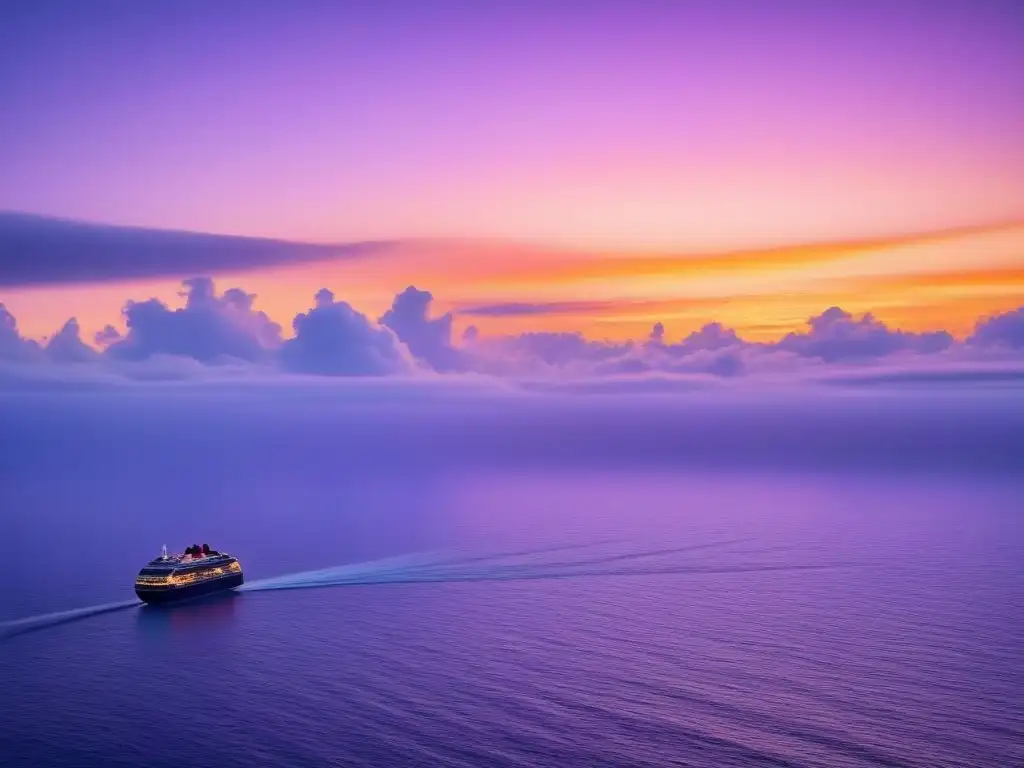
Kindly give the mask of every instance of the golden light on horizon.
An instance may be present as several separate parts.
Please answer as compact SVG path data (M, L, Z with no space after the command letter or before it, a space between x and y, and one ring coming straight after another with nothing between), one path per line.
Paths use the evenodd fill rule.
M456 333L473 323L483 334L516 333L527 330L578 331L601 338L644 338L655 322L665 323L670 337L682 336L708 322L718 321L748 338L767 341L804 327L807 319L834 304L856 314L870 311L885 322L910 331L945 329L961 336L969 332L979 316L1024 305L1024 224L1008 224L858 241L808 244L715 253L664 255L609 253L592 254L510 244L458 243L449 249L439 242L405 244L375 258L298 264L215 276L219 290L237 286L257 295L256 308L265 311L290 336L292 317L312 306L314 293L324 286L374 320L388 308L395 294L410 285L433 292L433 314L454 311ZM107 323L124 330L120 311L126 299L157 298L172 307L182 306L179 279L23 289L3 297L24 335L38 338L54 333L71 315L78 316L86 342ZM529 305L523 312L500 311L507 304Z

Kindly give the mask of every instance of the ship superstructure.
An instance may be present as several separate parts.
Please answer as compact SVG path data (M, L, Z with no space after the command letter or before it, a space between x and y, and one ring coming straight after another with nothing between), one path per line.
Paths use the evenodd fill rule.
M135 582L135 592L140 599L148 603L165 603L194 597L240 586L244 580L241 566L237 559L227 553L217 551L204 544L190 546L181 554L168 555L165 545L160 557L153 559L141 569Z

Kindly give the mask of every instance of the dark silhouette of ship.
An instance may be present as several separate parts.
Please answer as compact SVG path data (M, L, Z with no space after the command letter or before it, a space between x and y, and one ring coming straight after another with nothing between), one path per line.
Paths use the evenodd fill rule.
M165 545L161 556L147 563L140 571L135 582L135 592L140 599L149 604L160 604L180 601L235 588L244 583L242 569L237 559L229 554L210 549L207 544L190 546L181 555L168 555Z

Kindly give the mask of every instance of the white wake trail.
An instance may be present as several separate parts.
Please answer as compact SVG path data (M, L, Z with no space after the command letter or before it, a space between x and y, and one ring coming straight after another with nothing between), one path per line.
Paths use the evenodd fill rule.
M0 637L7 637L31 631L87 618L105 613L123 610L143 605L142 601L134 600L108 603L56 612L47 613L0 623Z

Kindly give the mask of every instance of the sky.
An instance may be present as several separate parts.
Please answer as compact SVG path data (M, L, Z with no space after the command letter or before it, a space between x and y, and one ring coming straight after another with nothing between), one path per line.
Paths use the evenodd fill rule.
M67 236L57 257L52 230L15 231L0 221L0 298L26 338L42 340L75 315L86 344L108 324L126 333L125 301L153 298L181 308L181 279L210 275L223 287L243 287L287 336L324 287L373 320L410 284L430 293L435 314L450 313L454 340L472 325L484 336L580 331L589 338L642 342L660 321L667 341L678 341L714 321L754 342L778 342L833 305L908 332L949 331L958 341L970 337L978 320L1024 306L1024 41L1024 8L1013 1L719 2L565 2L548 3L372 2L5 3L0 13L0 210L133 228L116 265L108 257L118 234ZM276 239L274 253L255 242L231 241L229 259L185 241L166 242L152 229Z

